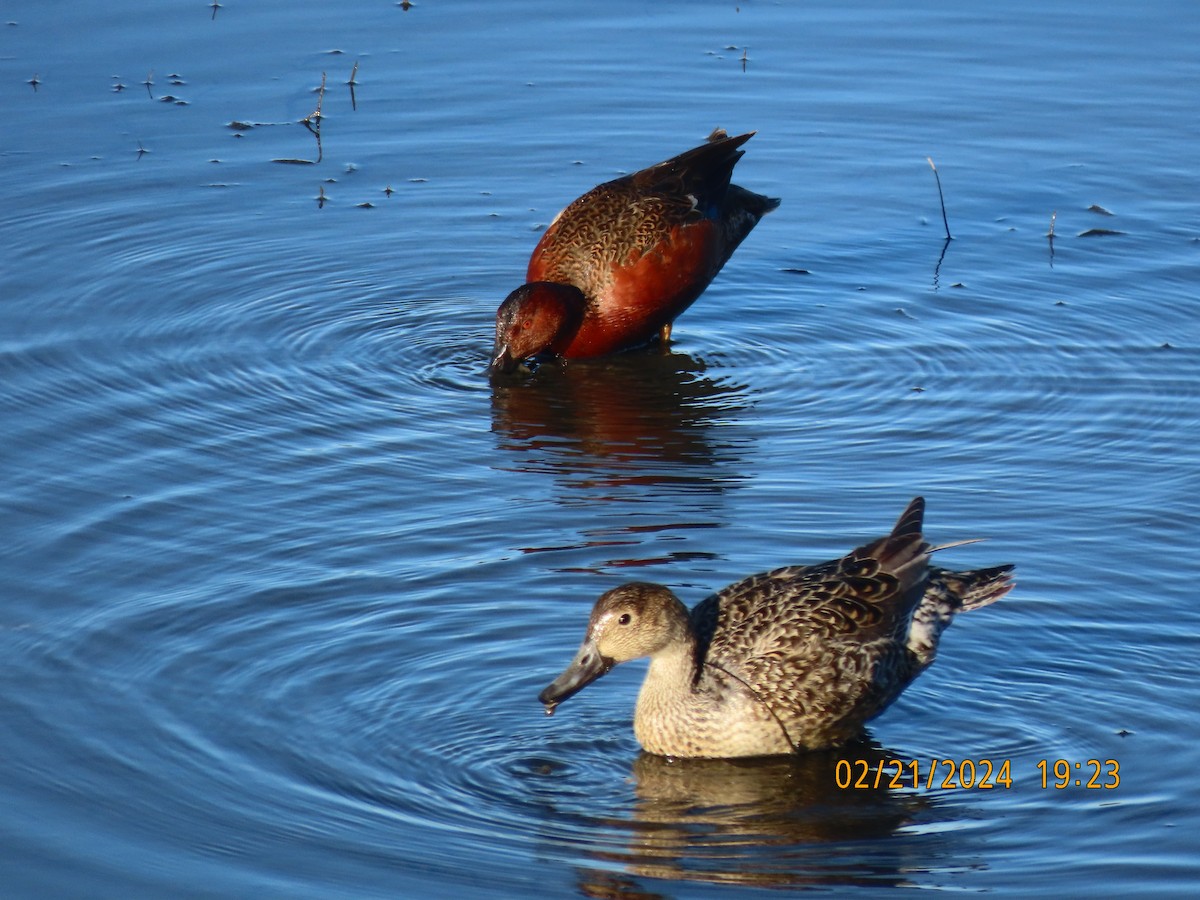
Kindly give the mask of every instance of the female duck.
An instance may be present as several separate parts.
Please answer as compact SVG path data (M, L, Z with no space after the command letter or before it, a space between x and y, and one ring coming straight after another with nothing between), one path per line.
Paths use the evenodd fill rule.
M491 369L508 372L524 360L543 354L570 358L599 356L645 344L658 334L667 341L673 320L697 299L761 218L781 201L756 194L730 183L732 171L753 132L733 137L718 129L700 146L654 166L598 186L574 201L555 218L534 249L527 271L527 283L510 294L498 309Z
M707 598L689 612L668 588L648 583L628 583L602 594L592 611L585 640L571 664L539 697L549 715L560 703L625 660L646 656L652 660L636 704L634 731L645 751L665 756L722 758L778 754L837 746L860 735L866 722L881 713L934 659L941 634L957 613L991 604L1012 589L1010 565L957 573L928 565L933 548L921 536L924 500L915 498L889 534L838 559L818 565L785 567L740 581Z

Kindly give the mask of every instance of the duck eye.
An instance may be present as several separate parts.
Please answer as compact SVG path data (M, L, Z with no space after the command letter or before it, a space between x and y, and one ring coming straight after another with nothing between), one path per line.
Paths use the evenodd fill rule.
M621 615L618 619L618 625L628 625L632 620L631 615L627 613Z

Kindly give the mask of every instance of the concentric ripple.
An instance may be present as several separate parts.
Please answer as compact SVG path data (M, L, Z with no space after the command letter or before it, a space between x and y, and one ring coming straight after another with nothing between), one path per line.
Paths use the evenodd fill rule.
M138 822L145 832L186 836L193 846L236 858L251 878L300 867L310 849L344 867L361 857L394 868L453 873L486 842L489 868L498 867L510 887L526 879L517 860L540 846L546 852L607 831L598 809L611 807L622 778L610 768L630 751L629 741L587 742L585 747L542 741L546 729L530 683L526 703L514 703L511 678L479 681L479 658L501 672L521 664L511 625L499 617L464 645L459 635L479 611L444 588L349 577L338 581L266 588L203 603L191 592L111 609L68 628L58 622L53 639L24 634L18 663L39 690L25 693L64 698L52 712L9 701L27 746L77 746L68 755L16 756L36 774L106 799L106 815ZM565 783L598 764L610 770L588 774L596 793L567 820L547 820L548 785ZM399 828L419 824L428 839L417 845L389 840L389 821ZM89 738L85 749L62 731L86 726ZM553 760L586 752L571 772ZM162 853L187 852L187 846L173 846Z

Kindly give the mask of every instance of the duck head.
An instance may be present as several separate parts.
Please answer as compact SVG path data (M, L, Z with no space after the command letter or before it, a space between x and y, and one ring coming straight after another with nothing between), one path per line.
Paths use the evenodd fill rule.
M497 311L495 341L490 369L495 372L510 372L522 361L544 353L561 353L582 322L585 302L584 295L575 286L550 282L532 282L523 285L508 295Z
M557 705L607 673L618 663L655 654L678 641L688 641L690 633L686 608L670 590L658 584L632 582L606 592L597 601L592 611L584 641L570 664L539 696L539 701L545 706L547 715L552 715Z

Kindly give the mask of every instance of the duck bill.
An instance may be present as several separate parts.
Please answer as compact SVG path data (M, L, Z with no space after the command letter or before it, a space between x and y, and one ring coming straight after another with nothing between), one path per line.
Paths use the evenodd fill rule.
M547 715L552 715L557 705L577 693L591 683L609 672L615 664L614 660L601 656L593 642L589 640L584 642L574 658L564 671L548 686L539 695L539 700L545 707Z
M517 366L520 360L512 356L508 345L498 341L495 346L493 351L492 358L489 368L490 372L508 373L513 371Z

